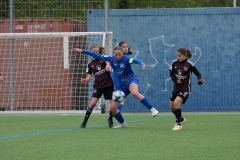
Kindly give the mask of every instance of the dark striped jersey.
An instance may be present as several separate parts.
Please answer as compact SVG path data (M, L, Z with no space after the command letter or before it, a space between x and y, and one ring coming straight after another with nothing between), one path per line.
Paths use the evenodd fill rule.
M170 74L171 78L174 83L174 92L186 92L190 93L191 91L191 78L192 72L200 79L202 78L201 75L197 69L191 61L187 60L187 59L181 62L180 63L177 59L173 61L169 69L170 70ZM180 79L182 83L177 83L177 80Z
M109 71L108 73L105 69L106 63L102 60L95 59L97 60L92 60L92 61L88 63L87 73L92 75L93 72L95 79L93 87L94 89L103 88L111 86L113 86L113 82L112 78Z

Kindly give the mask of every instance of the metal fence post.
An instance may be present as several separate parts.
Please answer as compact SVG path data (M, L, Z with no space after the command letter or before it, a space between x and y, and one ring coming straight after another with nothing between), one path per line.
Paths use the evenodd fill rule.
M10 39L10 91L11 111L15 110L14 109L14 39L12 36ZM9 5L10 9L10 33L14 33L14 0L10 0L10 7Z

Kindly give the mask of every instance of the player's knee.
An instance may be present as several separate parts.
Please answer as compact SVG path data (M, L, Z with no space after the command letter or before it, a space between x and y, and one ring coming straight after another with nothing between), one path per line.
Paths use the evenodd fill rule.
M174 108L180 108L181 101L174 101L173 104L174 104Z
M91 102L89 106L89 108L93 109L97 103L98 102Z
M139 92L138 91L134 91L130 93L133 95L131 96L135 96L133 97L138 98L139 94Z

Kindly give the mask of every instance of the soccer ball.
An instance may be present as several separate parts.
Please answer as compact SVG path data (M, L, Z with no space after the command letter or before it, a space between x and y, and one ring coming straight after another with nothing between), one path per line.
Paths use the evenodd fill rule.
M112 100L118 103L120 103L124 101L125 97L124 91L123 93L121 90L116 90L118 91L114 91L112 95Z

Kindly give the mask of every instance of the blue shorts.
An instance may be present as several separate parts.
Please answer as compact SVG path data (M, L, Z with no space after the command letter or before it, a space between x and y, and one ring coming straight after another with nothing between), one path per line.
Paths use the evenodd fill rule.
M125 99L130 93L130 92L129 88L130 84L134 83L139 86L139 82L137 78L132 78L130 82L126 84L119 84L119 86L118 90L120 90L124 92L125 96Z
M110 73L114 82L114 89L117 90L118 90L119 86L119 80L116 74L112 71L110 71Z

